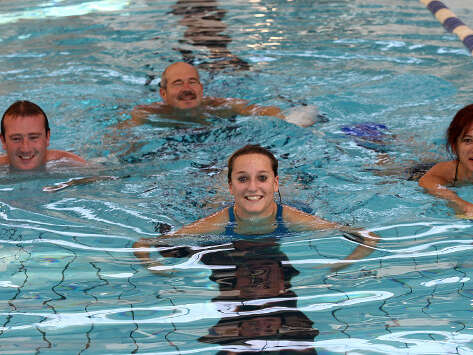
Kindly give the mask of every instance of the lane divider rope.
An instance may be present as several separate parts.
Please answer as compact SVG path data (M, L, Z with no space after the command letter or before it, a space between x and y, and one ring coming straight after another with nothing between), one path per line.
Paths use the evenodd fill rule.
M448 31L456 34L473 56L473 30L464 24L445 4L440 1L436 0L420 0L432 13L444 27Z

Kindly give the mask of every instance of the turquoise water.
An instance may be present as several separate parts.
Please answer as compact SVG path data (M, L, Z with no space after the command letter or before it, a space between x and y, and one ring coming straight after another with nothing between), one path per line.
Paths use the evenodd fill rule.
M445 159L443 133L457 109L471 102L473 60L456 36L446 32L419 1L234 1L204 2L217 30L210 31L213 42L192 35L189 24L197 24L193 31L207 30L208 23L185 15L186 2L162 1L18 1L0 6L1 79L0 102L3 111L16 99L28 99L41 105L50 118L52 148L70 150L98 164L96 168L72 169L52 167L48 173L13 175L0 172L0 353L92 354L179 354L282 350L326 354L473 354L472 340L471 221L457 218L444 202L422 193L408 170L417 164ZM175 229L222 208L231 201L220 174L230 153L250 141L270 147L279 158L283 201L318 214L323 218L375 231L383 238L373 254L334 274L325 266L348 255L356 245L339 234L298 233L278 238L242 242L211 236L174 240L174 245L186 246L179 258L152 254L163 265L155 267L161 274L152 273L135 258L130 247L138 238L155 236L164 225ZM212 117L200 122L173 122L156 116L143 126L119 130L114 125L127 119L133 106L158 101L157 85L160 72L170 62L184 57L202 66L201 74L207 95L245 98L256 104L281 106L285 111L315 104L326 118L311 128L300 128L274 118L237 117L229 119ZM386 126L382 142L366 141L346 134L344 128L367 122ZM50 192L45 187L54 187L71 179L98 176L114 177ZM456 189L460 195L473 199L473 189L466 187Z

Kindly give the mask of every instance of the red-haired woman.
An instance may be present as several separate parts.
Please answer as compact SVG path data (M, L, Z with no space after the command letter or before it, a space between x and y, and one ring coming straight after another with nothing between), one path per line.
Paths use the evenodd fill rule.
M455 192L447 188L449 186L453 187L473 182L473 103L464 107L457 112L449 126L446 135L447 141L446 146L447 150L455 155L456 159L449 161L438 163L429 170L419 181L419 185L423 187L430 193L436 196L446 199L455 210L466 217L473 217L473 204L460 198Z

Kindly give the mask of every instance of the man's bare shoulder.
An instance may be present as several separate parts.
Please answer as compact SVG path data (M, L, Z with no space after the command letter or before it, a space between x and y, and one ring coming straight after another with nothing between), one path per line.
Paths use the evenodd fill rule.
M155 113L157 114L162 113L166 113L169 109L170 108L168 105L161 102L153 102L153 103L145 105L138 105L133 108L134 113L135 112L140 111L148 113Z
M226 107L230 108L235 106L236 105L245 105L249 102L246 100L236 98L232 98L210 97L205 97L202 102L204 106L213 107Z
M87 161L75 154L70 152L58 150L48 150L47 152L46 161L50 161L65 160L69 161L74 165L86 165ZM7 155L0 155L0 166L5 165L9 165L9 160Z
M8 156L6 155L0 155L0 165L8 165L9 163Z
M70 152L59 150L48 150L46 159L47 161L66 160L73 162L74 164L85 165L87 164L87 161L75 154Z

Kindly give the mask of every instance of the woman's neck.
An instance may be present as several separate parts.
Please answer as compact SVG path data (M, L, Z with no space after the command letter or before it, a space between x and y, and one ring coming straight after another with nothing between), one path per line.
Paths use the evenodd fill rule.
M274 202L271 207L271 208L267 214L261 215L247 216L241 217L237 206L234 207L235 222L237 223L237 228L240 234L261 234L268 233L272 232L275 228L275 224L277 212L277 204Z
M468 169L460 162L459 161L458 169L458 173L457 180L460 182L473 182L473 171L472 171Z

